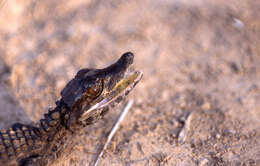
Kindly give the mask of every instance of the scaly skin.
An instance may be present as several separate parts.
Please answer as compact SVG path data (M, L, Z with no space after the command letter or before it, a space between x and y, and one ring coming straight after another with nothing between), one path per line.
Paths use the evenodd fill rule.
M56 102L56 108L49 110L39 122L35 126L16 123L6 130L1 130L0 135L0 165L19 166L40 166L49 165L56 161L61 156L70 151L74 144L73 139L85 126L94 123L104 115L110 107L119 102L128 94L141 79L142 73L137 71L133 72L128 72L128 68L133 62L134 55L129 52L122 55L120 59L115 63L108 67L103 69L81 69L76 75L64 88L61 93L61 99Z

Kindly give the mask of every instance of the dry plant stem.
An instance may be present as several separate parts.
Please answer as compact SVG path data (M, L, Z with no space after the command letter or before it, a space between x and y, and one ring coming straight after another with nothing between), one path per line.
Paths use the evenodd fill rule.
M113 137L116 131L118 130L119 126L132 106L134 102L134 100L130 100L127 104L120 116L119 118L112 129L110 133L104 146L96 159L94 165L92 166L97 166L99 161L101 158L108 145Z

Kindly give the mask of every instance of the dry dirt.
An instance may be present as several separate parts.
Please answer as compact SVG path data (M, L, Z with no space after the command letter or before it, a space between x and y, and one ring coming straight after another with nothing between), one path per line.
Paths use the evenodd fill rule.
M101 68L113 63L123 52L130 51L136 53L135 66L144 72L143 79L128 98L134 98L135 103L102 158L100 165L105 166L149 166L166 165L173 166L244 165L260 165L260 6L260 1L254 0L228 0L209 1L203 0L139 0L126 1L122 0L61 0L57 1L49 0L40 1L32 0L1 0L0 5L0 94L0 127L5 128L17 121L27 123L38 120L59 97L59 93L67 82L80 68L87 67ZM87 127L79 137L79 141L71 155L58 161L56 165L91 165L111 128L119 115L123 105L119 105L116 109L110 111L104 119L93 125Z

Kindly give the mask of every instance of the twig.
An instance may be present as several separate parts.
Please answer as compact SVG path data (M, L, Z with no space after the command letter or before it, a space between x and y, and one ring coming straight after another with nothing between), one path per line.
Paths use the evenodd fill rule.
M118 129L120 124L123 120L130 109L134 102L134 100L130 100L127 104L120 116L115 124L112 129L110 133L104 146L102 150L99 154L95 161L93 166L97 166L99 161L101 158L103 154L111 140L115 133Z

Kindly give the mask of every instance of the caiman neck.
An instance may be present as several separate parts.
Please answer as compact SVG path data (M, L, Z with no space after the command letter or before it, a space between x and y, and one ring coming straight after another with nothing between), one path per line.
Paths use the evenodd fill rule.
M56 107L53 109L49 109L48 113L44 114L44 118L40 119L40 120L37 126L41 140L44 141L50 142L55 136L58 132L64 132L64 130L66 130L71 133L72 131L72 133L79 129L79 128L83 128L86 124L87 125L94 123L98 118L96 118L94 122L92 119L88 119L84 124L76 121L77 115L74 113L78 111L72 111L76 109L81 109L76 107L70 108L66 105L62 99L61 99L57 101L56 102Z
M52 141L51 140L56 133L60 131L61 128L66 128L66 119L68 119L69 115L69 110L63 102L62 100L58 100L56 103L56 107L53 109L48 111L48 113L44 114L44 118L40 120L38 127L41 138L45 140L46 138L48 141Z

